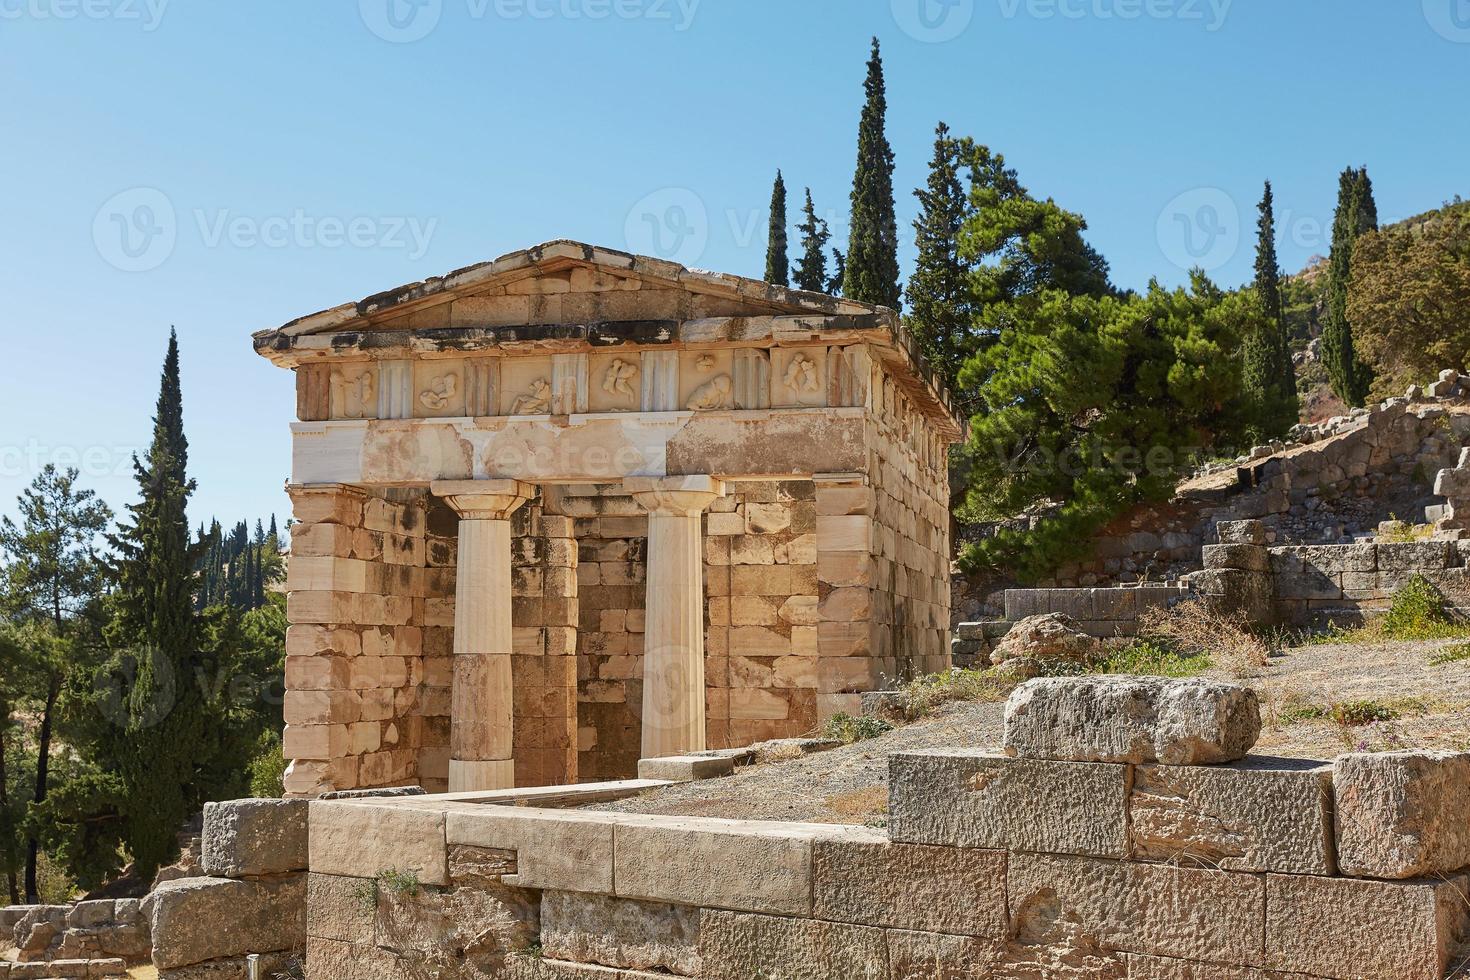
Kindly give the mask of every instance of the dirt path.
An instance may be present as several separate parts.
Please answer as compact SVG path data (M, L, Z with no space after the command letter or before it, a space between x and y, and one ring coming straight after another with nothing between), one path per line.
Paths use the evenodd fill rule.
M1265 668L1238 680L1259 690L1266 724L1255 753L1324 760L1364 745L1373 749L1416 747L1470 750L1470 660L1433 667L1430 657L1456 643L1436 642L1310 645L1284 650ZM745 819L864 824L882 822L887 814L887 756L893 752L942 747L996 748L1000 742L1003 710L1001 704L965 703L946 706L928 718L870 740L804 758L743 769L728 778L665 788L597 808L606 810ZM1335 703L1368 700L1398 715L1393 721L1347 727L1330 720L1306 717Z

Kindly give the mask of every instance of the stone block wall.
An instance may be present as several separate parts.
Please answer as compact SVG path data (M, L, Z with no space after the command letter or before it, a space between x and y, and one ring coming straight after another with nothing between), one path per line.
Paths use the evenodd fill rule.
M127 967L148 961L151 946L148 923L138 899L105 899L62 905L11 906L0 909L0 952L13 947L14 965L0 958L0 977L10 976L18 980L28 977L97 977L125 975Z
M1138 586L1140 587L1005 590L1005 618L1012 623L1031 616L1059 613L1071 617L1082 631L1099 638L1107 638L1136 635L1139 619L1147 610L1164 609L1188 593L1179 586Z
M868 479L872 492L872 621L876 628L873 654L888 678L904 678L939 671L949 667L948 632L950 621L950 523L947 443L932 431L892 376L875 377L872 395L874 403L867 432Z
M1470 803L1469 756L1438 753L1344 756L1334 764L1260 758L1219 766L1055 762L952 749L892 756L888 830L538 808L536 799L497 792L470 802L422 800L410 807L383 801L313 803L307 933L310 980L392 975L415 964L434 963L439 977L481 976L519 980L633 980L670 975L716 980L795 976L815 980L925 980L987 976L1383 978L1433 980L1443 977L1470 931L1470 838L1457 818ZM387 894L374 866L414 875L414 893ZM480 943L452 941L479 928Z
M424 494L410 491L375 493L339 485L290 488L295 512L288 577L288 611L284 751L293 762L285 780L288 794L309 797L325 790L398 785L418 781L425 709L439 713L432 704L419 704L425 681L424 626L442 627L447 595L453 595L453 567L429 567Z
M1269 549L1277 615L1283 623L1304 624L1325 616L1338 617L1388 608L1395 593L1416 573L1442 589L1455 604L1464 605L1466 589L1470 584L1470 569L1465 568L1457 541L1424 541L1399 543L1370 543L1334 546L1294 546Z

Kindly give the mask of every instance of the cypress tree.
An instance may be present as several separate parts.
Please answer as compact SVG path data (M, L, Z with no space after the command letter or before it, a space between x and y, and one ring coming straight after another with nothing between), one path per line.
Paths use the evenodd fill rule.
M185 508L196 484L187 476L187 442L184 436L177 336L171 331L160 386L152 441L144 459L133 462L141 499L128 507L131 517L110 540L118 554L114 562L118 616L110 633L119 652L113 667L132 679L126 698L123 730L114 733L114 751L125 792L119 803L126 826L126 842L143 881L173 855L178 827L199 807L195 759L206 739L205 704L196 680L199 663L193 598L200 548L191 544Z
M802 223L797 226L801 236L802 255L799 263L791 269L798 289L814 292L823 293L828 291L829 285L826 273L826 247L831 236L826 221L817 217L810 189L806 188Z
M1366 399L1372 374L1356 353L1351 325L1347 317L1347 299L1351 281L1352 255L1355 242L1363 234L1377 229L1377 211L1367 170L1350 168L1340 175L1338 204L1333 227L1332 249L1329 259L1327 290L1327 308L1321 341L1321 354L1334 392L1349 406L1361 406Z
M920 203L920 213L914 224L918 254L915 271L907 285L908 323L929 360L951 388L967 351L965 341L973 314L967 264L960 254L959 234L972 209L959 174L972 145L968 140L951 138L949 127L943 122L938 124L927 186L914 192Z
M861 115L858 139L857 161L851 198L851 230L843 283L843 294L849 298L898 310L901 304L897 250L898 241L893 186L894 154L886 135L886 89L879 42L875 36L865 82L866 102Z
M834 263L834 273L828 284L827 291L833 295L839 295L846 278L846 257L844 253L833 247L832 252Z
M1259 207L1258 234L1254 287L1262 318L1257 328L1249 331L1242 347L1244 363L1242 381L1245 394L1254 403L1257 430L1264 436L1277 436L1296 422L1298 409L1294 368L1285 328L1274 225L1274 197L1271 184L1267 180Z
M766 262L765 282L786 286L790 285L787 251L787 216L786 189L782 172L778 169L773 188L770 208L768 246Z

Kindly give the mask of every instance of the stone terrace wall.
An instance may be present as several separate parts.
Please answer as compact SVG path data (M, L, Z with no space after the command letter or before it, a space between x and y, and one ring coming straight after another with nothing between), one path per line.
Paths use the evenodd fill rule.
M439 978L478 976L519 980L648 980L669 974L713 980L796 977L806 980L956 980L973 977L1189 978L1194 976L1439 979L1470 929L1466 900L1470 844L1461 819L1470 802L1470 757L1430 753L1342 757L1335 765L1261 758L1208 767L1041 761L961 750L894 755L890 760L890 829L754 822L537 808L535 800L487 794L436 800L313 803L307 931L309 980L358 980L431 967ZM412 870L420 886L394 890L374 869Z
M1187 591L1179 586L1140 586L1119 588L1006 590L1005 595L1005 618L1012 623L1031 616L1059 613L1071 617L1082 631L1099 638L1136 635L1138 620L1149 609L1167 609L1170 604L1187 595Z
M138 899L108 899L64 905L11 906L0 909L0 950L13 945L16 966L0 961L0 976L23 980L27 977L98 977L123 975L128 965L147 961L151 947L148 924Z

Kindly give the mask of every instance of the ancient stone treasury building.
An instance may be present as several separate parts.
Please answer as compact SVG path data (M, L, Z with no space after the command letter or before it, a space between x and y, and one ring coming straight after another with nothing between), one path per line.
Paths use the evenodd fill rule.
M418 784L434 793L630 778L640 760L804 734L888 680L949 666L947 449L962 429L892 311L569 242L555 242L336 308L255 335L257 352L296 374L286 718L289 794Z

